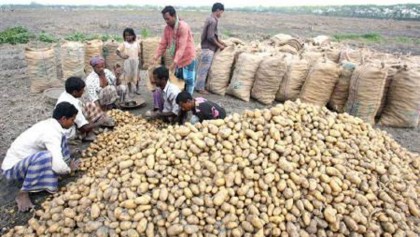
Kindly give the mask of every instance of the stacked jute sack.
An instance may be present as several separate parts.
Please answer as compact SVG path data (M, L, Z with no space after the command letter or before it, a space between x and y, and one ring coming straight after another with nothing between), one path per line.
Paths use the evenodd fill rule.
M75 76L83 78L92 72L92 68L89 62L92 57L97 56L103 56L106 62L106 68L113 70L114 66L118 65L123 66L123 60L115 54L120 43L114 40L103 42L100 40L91 40L83 43L79 42L63 41L58 48L56 44L46 48L33 48L27 47L25 50L25 58L28 66L27 70L31 83L31 92L36 93L40 93L47 89L57 87L62 87L66 78L73 76ZM61 62L62 73L62 78L58 78L57 67L57 62ZM61 60L58 60L54 50L60 50Z
M215 94L222 95L228 94L248 102L251 97L264 104L270 104L276 101L282 102L299 99L304 102L327 107L332 110L341 113L345 112L358 117L371 124L379 123L380 125L398 127L416 127L419 121L420 95L420 66L416 57L399 57L366 49L351 49L346 46L331 42L327 36L319 36L304 42L287 35L279 34L267 41L246 43L237 39L227 39L228 47L221 51L216 52L207 80L207 89Z

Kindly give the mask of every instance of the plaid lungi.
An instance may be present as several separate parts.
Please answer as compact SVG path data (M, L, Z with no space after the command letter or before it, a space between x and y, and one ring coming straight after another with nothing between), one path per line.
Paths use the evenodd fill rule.
M9 180L16 180L20 182L23 182L21 190L27 192L37 192L46 190L51 193L56 192L58 187L58 178L52 169L52 154L48 151L40 151L20 161L16 164L10 169L3 171L3 175ZM71 159L70 156L70 151L67 144L67 139L63 136L61 145L63 157L65 162L69 164Z
M93 102L86 102L88 103L84 103L83 112L84 115L90 123L95 122L101 118L105 113Z

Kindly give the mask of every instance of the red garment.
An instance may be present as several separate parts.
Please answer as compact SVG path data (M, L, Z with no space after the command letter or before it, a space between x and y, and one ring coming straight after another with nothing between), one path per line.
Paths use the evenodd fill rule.
M193 36L190 28L188 24L180 19L179 24L178 31L176 35L176 48L175 53L174 62L177 67L184 67L190 64L194 60L196 55L195 52L195 48ZM174 30L173 28L167 25L164 30L156 55L159 57L161 57L170 45L173 38Z

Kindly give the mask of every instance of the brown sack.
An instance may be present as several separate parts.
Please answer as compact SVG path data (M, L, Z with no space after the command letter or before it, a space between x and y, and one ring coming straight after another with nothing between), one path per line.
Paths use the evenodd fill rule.
M302 102L307 103L313 104L319 106L325 106L328 102L340 75L340 70L339 66L335 63L327 59L322 59L324 60L320 61L311 68L309 72L299 96Z
M222 51L217 51L214 55L213 61L210 69L208 74L207 85L207 89L211 92L215 94L221 95L225 95L226 91L228 87L232 69L235 57L235 52L236 46L232 45L227 47Z
M311 66L315 64L324 57L324 54L321 52L317 50L318 51L306 51L301 54L303 59L307 60L308 62Z
M85 44L85 74L88 75L94 70L90 64L90 60L95 56L102 56L103 50L103 42L100 40L96 40L87 41Z
M261 62L259 67L256 73L255 80L251 93L251 97L255 99L264 104L271 104L274 100L279 87L282 80L287 70L287 64L285 59L286 55L276 55L278 56L267 57Z
M146 70L155 63L153 60L154 57L159 46L160 40L160 38L147 38L142 40L141 45L142 58L143 68L144 69Z
M420 67L416 65L412 67L404 67L397 71L392 81L389 89L387 103L384 108L380 121L381 125L396 127L417 127L419 120L420 96Z
M119 64L122 67L124 67L124 59L123 59L116 54L118 48L121 43L118 42L114 40L110 40L106 42L105 41L103 48L103 55L105 59L106 64L106 68L110 69L108 70L113 70L115 65Z
M61 51L63 78L65 80L70 77L74 76L84 78L85 76L84 68L85 66L84 62L85 52L84 44L79 42L66 42L61 45Z
M375 116L379 108L383 94L386 79L388 70L383 64L381 65L377 63L367 63L356 68L353 73L350 84L349 96L344 110L351 115L358 117L364 120L364 121L373 125L375 124Z
M36 93L40 93L49 88L59 87L63 85L63 81L57 79L57 71L55 54L53 46L49 48L39 49L29 48L25 48L25 57L27 64L27 74L31 81L31 92Z
M243 53L239 55L238 60L235 65L234 73L233 74L232 79L227 90L227 93L245 101L249 101L250 97L251 89L253 85L255 79L255 75L260 63L264 59L262 54Z
M347 48L341 50L339 58L339 62L346 61L348 61L356 64L357 65L362 64L364 63L366 58L370 53L368 49L359 49L355 50Z
M389 67L385 83L383 95L381 99L381 103L377 113L375 117L376 117L376 120L380 120L379 119L388 100L388 94L390 86L394 77L398 70L397 69L393 67Z
M344 108L348 98L350 82L352 74L356 66L354 63L348 62L342 62L341 65L341 74L331 96L331 97L328 103L328 107L334 111L341 113L345 112L344 111Z
M287 62L287 71L280 85L280 87L276 94L276 100L282 102L289 100L293 101L297 99L307 76L309 71L309 64L307 60L301 59L297 56L293 56L292 58L286 60Z

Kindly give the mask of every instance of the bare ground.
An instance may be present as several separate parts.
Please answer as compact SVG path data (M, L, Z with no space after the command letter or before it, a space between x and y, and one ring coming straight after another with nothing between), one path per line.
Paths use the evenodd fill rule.
M420 38L420 22L323 17L313 16L246 13L232 12L226 12L220 23L219 31L226 35L238 37L247 40L264 39L278 33L286 33L302 37L308 37L324 34L330 35L346 33L362 34L375 32L384 36L387 42L368 44L368 46L384 52L420 54L420 46L412 44L402 44L392 39L399 37ZM1 13L0 18L0 30L12 26L21 25L36 33L43 31L61 37L76 32L83 32L89 34L120 34L125 27L131 26L138 32L142 29L147 29L152 36L160 34L164 24L158 11L141 12L137 11L73 11L69 12L59 11L17 11ZM0 49L0 130L0 162L12 141L22 132L33 124L50 116L53 108L41 95L34 95L29 92L30 81L26 74L26 64L23 53L25 45L2 45ZM0 233L11 226L24 224L34 214L30 213L17 213L14 197L18 190L18 183L8 182L0 175ZM410 129L380 128L390 133L398 142L411 151L420 153L420 144L419 140L420 128ZM246 109L264 108L265 106L253 101L247 103L228 96L224 97L209 94L206 98L223 104L228 113L241 112ZM181 12L181 16L190 24L197 39L204 19L208 13L198 12ZM131 112L140 114L151 108L152 102L150 93L145 88L143 80L142 95L148 103L142 108ZM33 195L33 199L38 208L48 195L42 193ZM64 179L62 185L71 181L74 177ZM349 44L360 46L363 42L350 42Z

